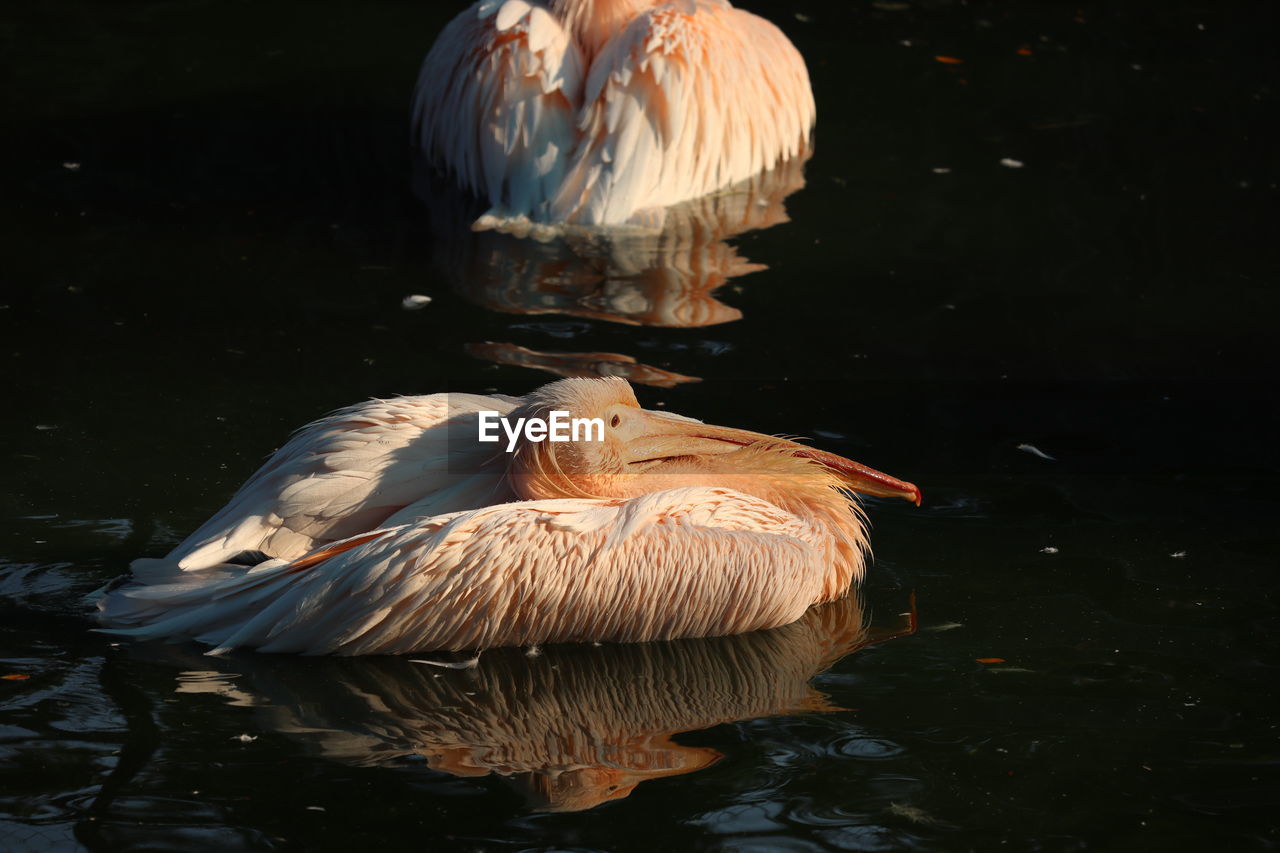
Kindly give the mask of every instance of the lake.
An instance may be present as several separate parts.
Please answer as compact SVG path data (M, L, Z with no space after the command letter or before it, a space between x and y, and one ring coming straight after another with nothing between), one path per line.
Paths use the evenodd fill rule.
M13 5L0 21L8 149L0 173L5 260L0 308L10 412L0 425L8 452L0 541L0 847L7 851L428 849L461 851L1270 850L1280 841L1280 617L1276 371L1276 137L1264 130L1277 98L1262 3L742 2L782 26L808 61L820 115L812 159L674 213L660 238L549 242L467 230L467 203L442 194L410 150L408 107L421 56L460 3L46 2ZM210 659L197 646L126 643L95 633L82 597L196 529L297 426L362 398L449 390L524 394L556 375L628 375L644 405L767 433L794 434L922 486L925 504L868 500L876 558L859 593L777 630L713 640L495 651L463 671L386 658L328 660L242 653Z

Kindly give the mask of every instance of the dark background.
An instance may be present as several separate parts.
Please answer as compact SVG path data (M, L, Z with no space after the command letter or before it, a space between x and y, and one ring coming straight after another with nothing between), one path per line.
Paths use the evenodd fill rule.
M49 835L85 825L85 807L70 795L101 782L66 740L116 743L141 723L91 724L65 708L112 703L96 668L113 653L86 632L77 597L122 571L133 556L160 553L209 515L292 429L338 406L372 396L454 390L524 393L549 377L468 357L464 344L499 339L535 348L619 351L704 380L670 390L641 389L641 400L715 422L804 436L921 485L926 507L876 505L871 595L916 592L923 622L966 627L902 639L840 663L824 689L906 753L891 772L920 784L844 819L782 819L798 791L837 790L858 801L862 758L837 756L810 773L774 762L760 742L823 753L822 739L796 722L733 723L696 736L730 756L706 774L648 783L625 801L581 816L526 816L487 782L455 782L436 800L395 776L353 775L280 741L277 758L358 811L398 797L429 811L383 814L360 832L393 843L505 849L558 844L645 850L664 841L739 849L882 849L944 842L949 849L1108 847L1269 849L1276 841L1277 532L1276 253L1275 43L1268 3L743 2L781 25L809 62L818 105L817 150L785 224L738 238L740 253L770 269L736 280L720 294L744 319L697 330L498 314L474 304L436 272L428 216L411 189L408 105L419 61L456 4L416 2L10 2L0 16L5 152L0 160L1 328L9 409L0 426L7 470L0 538L6 667L40 676L0 688L21 697L5 767L7 826ZM176 713L157 743L197 724L217 731L169 768L140 771L136 823L163 833L198 824L230 846L340 844L289 812L234 804L272 802L280 782L233 762L212 792L223 818L168 817L161 805L244 724L213 702ZM985 676L976 657L1014 658L1031 675ZM170 672L133 673L158 703ZM930 825L884 810L909 800L939 822ZM1012 785L1005 774L1019 760L1036 780ZM400 308L412 292L434 297L421 312ZM763 808L764 823L741 816L743 802ZM219 827L252 826L232 844Z

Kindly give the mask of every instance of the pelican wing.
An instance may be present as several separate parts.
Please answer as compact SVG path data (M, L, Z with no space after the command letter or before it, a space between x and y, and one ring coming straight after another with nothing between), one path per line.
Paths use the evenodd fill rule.
M224 651L236 647L316 654L391 654L440 649L468 649L567 641L638 641L721 635L777 626L797 620L809 605L821 599L830 566L828 535L771 503L730 489L692 487L652 493L626 501L550 500L511 503L431 518L332 545L292 563L277 561L245 573L150 573L107 595L99 605L103 623L115 632L142 638L191 637Z
M496 214L507 216L534 215L562 180L566 156L576 140L575 120L581 99L583 67L579 51L557 19L541 5L523 0L484 0L457 16L442 32L425 59L418 81L413 112L419 144L429 158L453 174L464 187L494 205Z
M485 409L507 413L519 402L517 398L463 394L436 394L365 402L343 409L302 429L239 489L230 502L161 561L139 560L134 568L169 562L187 572L217 566L245 552L260 552L264 557L290 560L320 545L388 525L511 499L501 466L491 464L495 445L479 445L476 413Z
M816 111L804 62L794 47L774 24L719 0L688 0L647 11L608 42L593 63L586 84L579 130L582 135L572 168L551 206L552 219L592 224L621 224L648 210L690 199L753 176L806 150Z

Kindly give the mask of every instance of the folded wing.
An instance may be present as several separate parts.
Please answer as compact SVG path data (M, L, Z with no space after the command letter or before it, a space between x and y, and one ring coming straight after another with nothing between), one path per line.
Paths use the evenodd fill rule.
M479 445L476 413L485 409L507 413L519 402L517 398L463 394L436 394L365 402L343 409L302 429L241 487L229 503L162 560L138 560L133 569L170 563L185 571L203 570L259 551L261 558L295 559L321 545L410 520L512 499L494 444Z
M115 632L142 638L194 638L223 651L238 647L313 654L392 654L441 649L471 649L565 641L641 641L729 634L789 624L821 597L829 563L824 536L804 521L763 500L724 488L696 487L653 493L627 501L553 500L512 503L427 519L329 546L294 563L275 561L247 573L151 573L108 594L99 605L104 624Z

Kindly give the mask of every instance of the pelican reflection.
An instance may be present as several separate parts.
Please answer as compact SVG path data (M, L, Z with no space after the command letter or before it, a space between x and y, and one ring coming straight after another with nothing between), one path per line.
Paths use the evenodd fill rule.
M729 239L788 221L784 200L804 185L803 170L809 151L766 172L714 194L667 208L660 228L621 227L608 229L561 226L551 233L470 229L476 218L476 203L423 170L417 182L418 191L430 207L436 267L456 291L473 303L497 312L524 315L561 315L629 325L674 328L699 328L740 320L741 311L717 299L717 291L734 278L767 268L743 257ZM514 343L472 343L473 355L496 347L498 363L519 364L565 376L625 375L632 381L664 387L695 379L615 353L535 353L536 358L511 356L524 348Z
M836 710L810 683L813 677L856 649L915 629L867 626L857 595L810 610L800 621L772 630L719 638L640 644L556 646L534 654L516 648L486 651L473 668L456 670L420 664L405 658L303 659L251 655L213 662L222 672L183 673L177 691L221 693L236 704L255 706L266 728L304 739L329 758L357 766L403 765L405 759L422 758L432 768L465 778L493 774L513 785L537 811L578 811L626 797L640 782L702 770L721 756L712 748L679 744L672 736L725 723L775 715Z
M537 351L509 343L484 342L465 345L465 350L469 355L500 364L530 367L568 378L582 378L606 376L618 376L632 383L664 388L670 388L680 384L700 382L701 378L682 374L641 363L631 356L606 352L592 352L580 353Z

